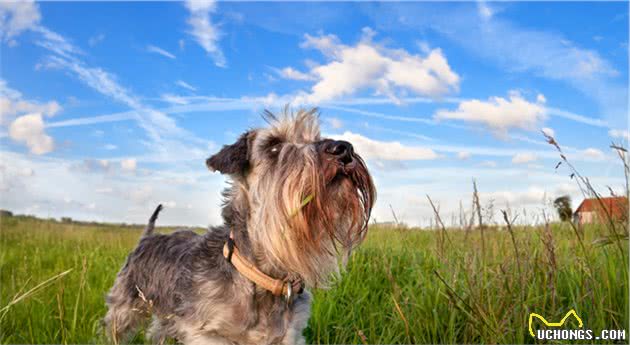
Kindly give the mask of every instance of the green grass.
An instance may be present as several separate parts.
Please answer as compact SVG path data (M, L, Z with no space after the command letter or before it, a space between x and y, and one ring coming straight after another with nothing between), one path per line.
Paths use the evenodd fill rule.
M440 232L372 228L365 243L353 255L341 280L329 291L315 291L311 320L305 333L310 343L533 343L534 339L527 333L529 312L536 312L551 321L559 321L569 309L575 309L586 327L598 334L601 329L628 329L628 243L595 246L591 242L607 233L606 228L595 225L584 229L583 247L572 229L566 224L554 224L547 233L543 227L515 228L516 247L506 230L486 229L482 246L481 233L473 230L467 237L463 231L448 231L449 241L440 241ZM103 343L99 322L105 312L104 297L127 254L136 245L141 229L108 225L81 225L5 216L1 222L0 275L1 281L0 310L0 343ZM26 292L52 277L57 277L24 296ZM19 295L25 298L10 304ZM134 341L143 342L141 333ZM65 276L57 276L70 269Z

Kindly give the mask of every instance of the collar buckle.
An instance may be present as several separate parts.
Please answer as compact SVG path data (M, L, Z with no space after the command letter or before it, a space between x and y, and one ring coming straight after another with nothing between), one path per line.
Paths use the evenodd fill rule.
M292 304L294 296L293 291L293 285L291 281L287 281L289 282L286 282L287 290L286 289L285 299L287 303L287 306L289 306Z

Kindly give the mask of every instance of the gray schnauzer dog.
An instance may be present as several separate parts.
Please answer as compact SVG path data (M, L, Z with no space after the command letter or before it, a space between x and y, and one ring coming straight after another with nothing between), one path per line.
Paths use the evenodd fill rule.
M206 161L208 168L229 176L231 184L224 192L223 226L213 227L201 235L191 231L180 231L167 235L153 233L154 223L161 206L156 210L136 249L129 255L106 299L108 310L104 320L107 333L115 343L128 338L151 315L152 321L148 332L153 342L160 343L171 337L185 344L304 344L303 331L310 315L310 288L326 288L355 247L365 239L371 210L375 200L375 187L365 164L349 142L327 139L320 136L318 112L314 110L291 113L287 110L280 117L264 112L269 127L246 131L234 144L225 146Z

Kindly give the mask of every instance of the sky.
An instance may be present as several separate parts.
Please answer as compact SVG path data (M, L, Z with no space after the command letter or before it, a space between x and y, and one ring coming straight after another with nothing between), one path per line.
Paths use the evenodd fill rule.
M560 156L545 140L543 132L555 137L570 160L604 194L624 191L623 165L609 146L613 143L628 144L628 2L408 2L404 3L230 2L0 2L0 208L38 216L114 222L144 223L157 203L165 204L161 224L199 225L220 224L220 192L226 185L226 178L205 168L205 159L248 129L264 126L262 110L280 111L287 103L295 108L319 106L323 136L351 141L366 161L376 183L378 199L372 216L380 223L397 219L410 225L428 225L432 219L428 194L448 223L463 208L470 213L472 182L475 178L482 202L489 211L509 208L529 222L556 196L571 195L575 208L584 197L565 166L556 167Z

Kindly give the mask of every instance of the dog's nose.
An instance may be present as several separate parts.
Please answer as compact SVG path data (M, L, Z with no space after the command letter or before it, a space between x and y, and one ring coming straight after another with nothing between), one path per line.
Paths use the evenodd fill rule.
M353 158L353 147L348 141L334 141L330 142L330 143L326 149L326 153L336 157L338 161L344 164L352 163Z

